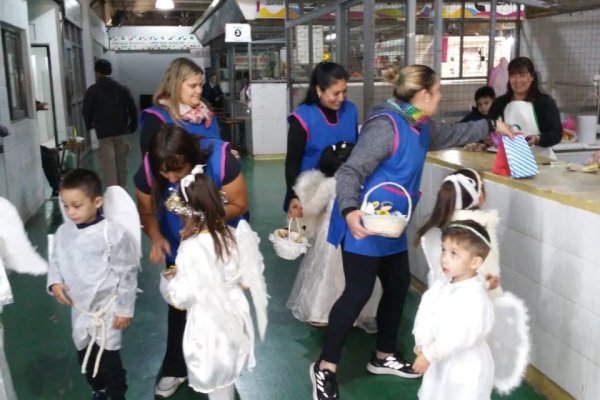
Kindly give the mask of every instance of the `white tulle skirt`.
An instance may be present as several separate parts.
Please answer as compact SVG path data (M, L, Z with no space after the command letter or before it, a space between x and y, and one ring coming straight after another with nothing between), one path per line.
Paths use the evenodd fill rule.
M6 359L4 349L4 333L2 323L0 319L0 400L16 400L17 398L13 386L9 368Z
M341 248L336 248L327 242L327 235L329 227L330 206L320 222L312 244L302 259L287 305L297 319L304 322L327 324L331 308L343 292L345 285L345 280L342 261ZM382 293L382 286L377 278L372 295L357 319L355 324L369 333L376 333L376 317L377 309Z

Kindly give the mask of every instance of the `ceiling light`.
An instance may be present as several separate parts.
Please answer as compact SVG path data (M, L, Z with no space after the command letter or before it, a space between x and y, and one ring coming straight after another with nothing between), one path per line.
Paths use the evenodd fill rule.
M169 10L174 8L174 4L173 0L156 0L155 6L157 9L164 10Z

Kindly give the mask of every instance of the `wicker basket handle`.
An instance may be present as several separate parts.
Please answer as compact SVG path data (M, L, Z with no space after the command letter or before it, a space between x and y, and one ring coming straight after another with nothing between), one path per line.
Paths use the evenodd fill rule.
M405 187L401 185L391 181L387 181L374 186L366 193L363 199L360 209L363 210L366 208L368 202L368 198L371 193L376 189L385 185L390 185L395 186L400 189L405 193L408 200L408 214L406 218L409 222L412 214L412 200L409 192L405 188Z
M290 242L292 241L291 236L291 226L293 221L296 221L296 227L298 232L298 236L302 234L300 228L298 218L294 217L292 218L290 218L288 222L288 239Z

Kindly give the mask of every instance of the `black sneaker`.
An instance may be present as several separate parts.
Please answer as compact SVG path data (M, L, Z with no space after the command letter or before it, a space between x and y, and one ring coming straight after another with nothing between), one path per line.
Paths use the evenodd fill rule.
M92 400L107 400L108 398L105 390L101 390L99 391L94 391L92 394Z
M412 364L405 361L401 353L398 352L393 355L389 356L384 359L380 359L376 357L376 353L373 354L367 366L368 371L374 374L393 375L410 379L420 378L423 375L416 372L412 369Z
M309 371L313 388L312 392L313 400L326 400L339 399L338 385L336 379L336 375L334 372L327 370L320 370L318 366L318 362L311 364Z

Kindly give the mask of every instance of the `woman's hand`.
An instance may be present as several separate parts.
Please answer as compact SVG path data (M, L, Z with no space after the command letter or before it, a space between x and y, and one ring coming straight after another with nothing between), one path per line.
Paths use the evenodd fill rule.
M506 123L502 121L498 120L497 122L496 120L496 127L495 131L503 136L507 136L514 139L515 133L511 126Z
M484 143L475 142L473 143L469 143L464 146L464 150L471 152L484 152L488 149L488 145Z
M540 135L529 135L525 137L525 138L529 146L539 145L540 139Z
M302 218L303 216L303 209L299 199L295 198L293 198L292 200L291 198L288 208L288 217L291 219L298 218Z
M354 210L347 214L345 218L351 233L357 239L361 239L374 234L374 233L367 229L362 225L362 218L363 212L359 210Z
M128 317L115 316L113 323L113 328L116 329L124 329L128 327L130 325L132 318Z
M61 284L53 284L50 288L51 291L54 296L59 303L62 304L72 306L72 303L70 299L66 293L65 293L68 289L67 285Z
M412 366L413 371L418 372L416 373L424 374L430 366L430 362L426 359L424 355L422 353L417 356Z
M150 252L149 257L151 262L158 264L164 264L166 255L170 254L171 251L169 242L162 236L158 236L152 240Z

